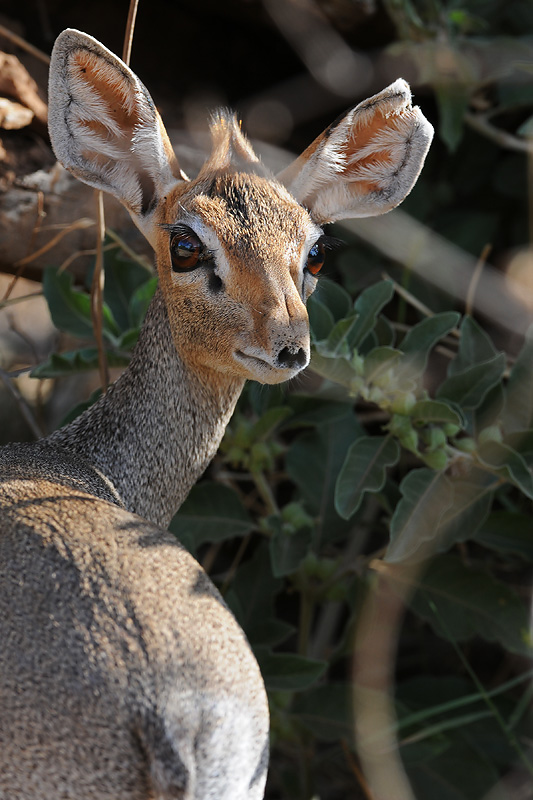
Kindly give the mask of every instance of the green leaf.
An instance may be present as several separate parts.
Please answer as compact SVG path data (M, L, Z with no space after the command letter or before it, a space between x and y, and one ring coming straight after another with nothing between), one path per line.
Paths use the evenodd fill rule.
M311 360L311 369L319 375L325 378L349 389L354 380L358 377L350 362L343 358L332 358L318 352L316 348L313 348Z
M293 410L288 406L275 406L265 411L254 425L251 434L252 441L264 440L271 436L276 429L288 418L293 415Z
M463 136L463 127L464 115L467 109L469 100L469 95L467 89L460 84L456 83L442 83L435 87L438 108L439 110L439 132L442 139L447 146L450 152L454 152L457 148Z
M472 317L466 316L463 320L460 330L461 334L460 339L459 349L456 357L450 362L448 370L448 376L457 375L467 370L476 364L483 363L499 354L491 340L487 334Z
M457 411L447 404L443 402L434 400L423 400L416 403L409 412L409 416L414 423L430 424L441 423L443 424L448 423L463 427L464 421Z
M289 654L273 653L264 647L255 647L254 652L257 659L267 688L271 691L302 691L307 689L315 683L324 673L328 666L327 662L312 659L297 655Z
M129 351L133 349L137 342L139 337L140 332L140 328L132 328L123 332L119 338L117 344L117 348L124 351Z
M193 554L203 542L218 542L248 534L255 526L235 491L219 483L204 482L195 486L170 524L169 529Z
M113 250L105 253L105 267L104 300L110 308L120 330L124 331L133 327L137 327L141 324L144 314L141 318L131 315L131 305L134 295L148 285L153 285L153 292L157 283L157 277L151 277L149 272L138 263L130 259L125 258L120 250Z
M352 710L352 688L351 684L332 683L311 689L304 693L297 695L292 706L292 711L303 725L321 741L338 742L342 740L352 741L354 733L354 724Z
M520 454L507 445L496 441L491 441L485 443L478 448L478 456L481 463L487 466L512 483L524 493L528 498L533 499L533 478L529 469L525 461Z
M294 635L297 629L293 625L278 619L268 618L263 621L256 624L248 633L249 640L252 646L260 645L273 647L283 642L290 637Z
M519 557L533 563L533 547L532 524L531 516L509 511L499 510L493 512L483 523L473 537L478 543L492 550Z
M141 284L133 293L130 299L128 308L130 323L132 327L140 327L143 322L149 305L156 291L158 283L157 277L153 277ZM143 270L145 276L147 272Z
M335 324L335 320L331 312L324 303L322 303L313 293L307 303L307 308L312 338L314 342L326 341Z
M71 422L88 408L94 404L102 395L102 390L99 386L97 389L92 392L88 399L77 404L67 412L58 427L63 427Z
M269 541L272 572L275 577L282 577L295 572L309 551L314 532L311 528L305 527L289 533L283 527L281 519L277 518L274 532ZM270 525L274 524L271 519Z
M500 776L492 761L478 748L466 741L460 731L453 735L436 741L435 738L426 743L417 743L402 747L402 755L405 760L407 772L413 788L413 796L422 800L478 800L490 796L492 800L510 800L507 794L494 789L498 784ZM428 749L424 744L437 745L444 740L447 746L434 750L433 757L428 758ZM413 752L417 753L422 751L422 758L418 758L416 764Z
M418 373L422 373L425 369L430 351L440 340L456 327L461 315L456 312L443 312L423 320L410 329L401 343L400 348L409 358L410 363L416 366Z
M434 546L431 553L440 553L449 550L454 544L468 540L474 537L476 532L489 515L493 501L493 496L497 481L475 469L472 474L466 477L457 478L450 481L453 492L453 502L443 515L439 528L435 533Z
M437 398L452 401L464 409L475 409L481 404L487 394L502 378L506 363L505 356L502 352L485 361L474 365L457 374L453 374L442 383L436 394Z
M417 582L417 590L410 602L410 606L415 613L428 621L439 636L457 642L480 636L488 641L495 641L510 651L532 657L533 651L529 629L529 615L526 607L519 598L509 587L483 572L474 569L454 556L444 555L431 561L424 575Z
M348 356L351 354L350 341L350 332L355 328L358 316L354 314L349 317L339 320L334 326L325 342L317 344L317 349L319 353L330 356Z
M61 273L55 268L50 267L44 271L43 282L43 289L54 324L58 329L69 333L78 338L87 339L93 339L93 332L90 295L73 288L73 278L68 272ZM116 323L108 306L104 302L102 310L103 333L114 345L119 332Z
M235 615L239 623L244 630L250 642L264 642L265 626L271 627L276 620L274 609L274 600L282 585L281 579L274 577L269 567L270 561L267 541L261 541L257 547L251 559L241 564L225 596L226 602Z
M433 543L442 520L453 502L453 490L449 480L444 473L424 468L410 471L399 486L403 496L396 509L391 521L390 532L390 542L385 558L387 562L403 562L411 558L416 554L417 558L425 558L432 549L426 543Z
M350 447L337 479L335 491L335 507L339 515L348 520L357 510L366 492L378 492L383 488L386 478L387 467L396 464L400 456L400 449L395 439L387 436L383 437L375 436L358 438Z
M374 381L385 372L396 365L401 360L402 356L401 351L385 346L381 346L373 349L366 355L364 365L365 378L370 382Z
M331 541L344 535L351 526L337 514L334 504L334 495L336 478L345 459L348 448L354 440L362 435L363 431L355 419L351 407L344 416L320 426L315 430L306 432L298 437L291 445L287 453L286 468L289 476L298 487L305 501L307 509L317 520L317 538Z
M325 277L321 277L312 298L316 298L320 303L326 307L331 314L335 322L350 315L352 308L352 301L350 296L340 284Z
M84 348L74 351L67 351L61 354L55 353L51 354L48 360L34 367L30 373L31 377L38 378L55 378L67 376L90 370L98 369L98 350L95 348ZM115 354L107 350L106 354L108 365L114 367L125 366L130 362L127 358Z
M391 562L421 560L446 551L453 545L471 538L490 513L494 491L499 480L481 469L473 468L465 475L455 478L428 470L416 470L408 474L400 486L404 497L398 505L391 523L391 542L384 560Z
M511 370L506 389L506 399L503 416L503 424L507 433L526 430L533 428L533 325L528 330L524 344Z
M392 298L394 294L394 284L390 281L382 281L369 287L362 292L355 302L354 308L358 315L355 325L351 329L349 333L349 342L351 349L357 349L367 335L374 327L376 323L377 316L382 309Z

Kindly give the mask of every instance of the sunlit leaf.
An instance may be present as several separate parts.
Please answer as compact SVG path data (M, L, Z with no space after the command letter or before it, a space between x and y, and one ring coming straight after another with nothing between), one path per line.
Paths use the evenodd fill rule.
M89 294L74 288L72 276L66 272L60 272L54 268L47 268L44 273L43 280L43 289L54 324L59 330L67 332L78 338L89 339L94 338L91 314L91 300ZM109 307L104 303L102 309L102 321L104 334L112 343L116 342L119 330Z
M456 410L444 402L432 400L423 400L416 403L409 412L409 416L414 423L434 424L437 423L447 423L461 426L464 424L462 418Z
M426 545L434 540L442 520L453 502L453 491L449 480L444 473L423 468L414 470L407 474L399 487L403 496L397 507L391 521L390 532L391 540L384 560L391 562L405 561L415 555L424 559L432 548Z

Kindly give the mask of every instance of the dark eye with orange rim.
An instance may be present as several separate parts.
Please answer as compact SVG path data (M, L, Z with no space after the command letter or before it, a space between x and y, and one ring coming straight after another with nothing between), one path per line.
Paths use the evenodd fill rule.
M173 271L178 272L186 272L195 269L199 264L203 258L203 244L193 231L187 232L180 232L173 235L170 240L170 251Z
M324 264L325 260L325 246L323 242L319 240L311 248L308 254L306 265L306 269L314 276L318 275Z

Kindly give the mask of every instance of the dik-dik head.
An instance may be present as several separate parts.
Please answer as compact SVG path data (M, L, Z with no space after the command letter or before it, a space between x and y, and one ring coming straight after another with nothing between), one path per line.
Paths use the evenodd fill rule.
M151 96L133 72L94 38L69 29L60 35L53 50L50 72L49 132L57 159L83 182L112 194L123 203L156 252L160 284L165 299L175 344L183 360L195 369L211 368L233 375L272 384L292 377L309 363L309 334L306 302L316 285L326 245L321 225L341 218L382 214L399 204L414 186L432 137L432 129L419 110L412 107L409 87L402 79L360 104L324 131L297 160L275 178L263 167L233 115L221 111L212 121L212 153L197 177L190 182L181 171Z

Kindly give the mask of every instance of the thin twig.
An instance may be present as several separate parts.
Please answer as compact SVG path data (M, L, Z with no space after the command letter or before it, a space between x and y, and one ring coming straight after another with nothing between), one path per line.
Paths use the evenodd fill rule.
M392 278L385 271L382 275L383 280L391 281L397 294L401 296L407 302L425 316L430 317L434 316L434 312L425 305L400 284Z
M357 781L367 800L375 800L374 796L371 791L362 772L348 746L344 740L341 740L341 746L348 765L354 774Z
M467 124L472 128L500 146L505 149L517 152L526 153L531 153L533 150L533 143L529 140L523 140L514 135L502 130L491 124L486 116L472 113L466 111L464 118Z
M133 36L139 0L130 0L123 47L122 61L129 66L132 46Z
M14 263L14 266L18 267L30 263L54 247L64 236L73 231L90 227L94 225L96 221L86 218L80 218L61 231L46 244L42 247L25 257Z
M492 244L487 243L483 248L474 270L472 274L466 297L465 306L465 313L471 317L474 305L474 297L482 272L492 248Z
M0 367L0 378L17 403L22 415L26 421L36 439L42 438L44 434L36 420L27 402L13 382L9 374Z
M38 191L37 200L37 218L34 225L28 246L28 250L32 249L37 234L41 228L43 220L45 216L44 211L44 194L42 191ZM3 298L4 302L8 300L16 284L23 273L25 264L21 264L15 273L7 288Z
M84 250L79 250L71 254L64 260L58 269L58 273L60 274L66 270L77 258L85 256L93 256L97 255L98 251L96 248L92 248ZM102 250L104 252L117 248L117 245L113 244L110 244L103 247Z
M4 26L0 25L0 35L12 42L12 43L25 50L49 66L50 61L50 57L45 53L32 45L28 42Z
M143 256L138 254L133 250L127 244L113 229L106 227L106 234L108 238L112 239L127 256L144 268L153 275L152 265L149 263L148 259Z
M16 297L5 300L0 301L0 309L2 309L28 300L37 297L42 297L44 292L35 292L29 294Z
M98 231L95 264L91 287L91 314L98 352L98 361L101 385L104 394L107 390L109 379L109 373L103 337L103 292L105 276L103 266L103 244L105 236L105 226L102 191L98 190L95 193L97 208Z
M242 540L232 563L229 569L224 582L221 588L221 594L224 596L236 573L239 565L250 542L251 538L250 534L247 534Z

